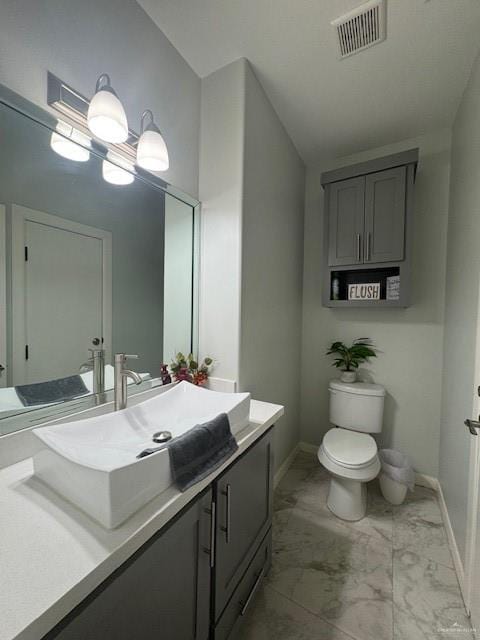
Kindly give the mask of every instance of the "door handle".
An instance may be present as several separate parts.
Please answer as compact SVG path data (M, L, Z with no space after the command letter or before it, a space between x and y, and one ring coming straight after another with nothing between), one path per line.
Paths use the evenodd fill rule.
M264 568L262 568L259 574L256 579L254 584L244 604L242 603L243 605L239 615L244 616L249 607L252 600L259 587L264 576Z
M227 484L225 489L221 493L226 496L226 519L225 526L222 526L221 529L225 534L225 539L227 544L229 543L230 539L231 515L231 488L230 484Z
M361 235L362 234L358 233L356 235L356 244L357 262L360 262L361 260Z
M467 418L464 422L465 425L469 430L472 435L478 436L478 434L477 430L480 430L480 421L472 420Z
M212 501L210 507L211 508L204 509L204 512L210 515L210 548L203 547L204 552L208 554L210 562L210 567L213 568L215 564L215 517L216 519L215 513L216 505L214 501Z
M5 371L5 366L4 366L0 364L0 373L4 371Z
M366 260L367 262L371 260L370 256L371 248L370 250L371 238L371 233L369 232L367 232L366 239Z

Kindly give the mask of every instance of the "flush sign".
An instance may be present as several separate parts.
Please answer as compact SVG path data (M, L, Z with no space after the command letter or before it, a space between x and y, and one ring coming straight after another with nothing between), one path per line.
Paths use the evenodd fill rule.
M363 283L361 284L350 284L348 287L348 300L380 300L380 283Z

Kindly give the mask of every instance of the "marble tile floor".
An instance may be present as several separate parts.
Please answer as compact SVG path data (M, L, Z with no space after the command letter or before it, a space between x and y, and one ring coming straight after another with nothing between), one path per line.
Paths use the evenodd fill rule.
M327 509L328 474L319 464L314 455L300 453L276 489L273 540L272 568L244 622L240 636L244 640L429 640L473 639L473 634L464 607L450 553L438 503L434 492L420 487L408 495L404 504L397 507L388 504L381 495L377 481L368 484L368 515L359 522L349 523L339 520Z

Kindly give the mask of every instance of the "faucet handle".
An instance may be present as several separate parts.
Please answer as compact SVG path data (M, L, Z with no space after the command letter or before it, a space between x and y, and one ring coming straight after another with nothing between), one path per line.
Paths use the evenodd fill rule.
M136 354L129 354L131 355L125 354L124 356L125 360L132 359L137 359L140 357Z

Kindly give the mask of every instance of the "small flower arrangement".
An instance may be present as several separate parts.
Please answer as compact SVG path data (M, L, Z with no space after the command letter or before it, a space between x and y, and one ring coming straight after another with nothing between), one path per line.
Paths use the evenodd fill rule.
M186 356L182 353L178 352L170 367L173 376L176 381L186 381L198 386L204 385L207 382L211 366L213 362L212 358L206 357L200 364L196 361L191 353Z

